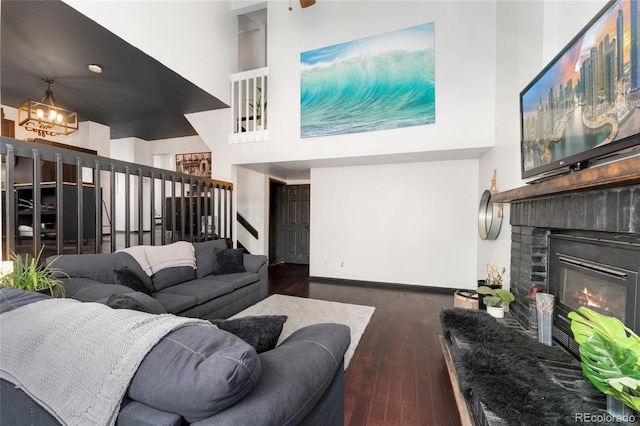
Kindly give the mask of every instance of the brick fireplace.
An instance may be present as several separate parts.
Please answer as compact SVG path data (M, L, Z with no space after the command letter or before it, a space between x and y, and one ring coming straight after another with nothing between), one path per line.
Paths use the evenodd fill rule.
M494 198L495 202L511 202L510 215L511 237L510 287L517 300L509 306L513 317L526 328L536 327L530 304L530 287L534 286L545 292L556 293L557 302L567 277L574 279L574 284L566 284L577 288L584 283L590 284L576 291L595 292L594 298L608 297L615 313L623 317L628 326L638 332L640 290L639 286L640 264L640 157L636 156L616 163L574 173L498 194ZM565 341L565 334L571 334L569 328L554 326L554 337L573 351L577 350L576 342ZM581 297L578 295L556 309L556 321L562 323L562 317Z

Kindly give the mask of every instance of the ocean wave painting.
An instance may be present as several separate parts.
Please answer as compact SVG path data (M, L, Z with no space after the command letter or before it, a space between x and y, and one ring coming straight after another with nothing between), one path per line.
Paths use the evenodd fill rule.
M339 44L301 53L301 91L300 95L301 113L301 137L304 138L373 131L431 124L435 123L435 81L434 22L405 29Z

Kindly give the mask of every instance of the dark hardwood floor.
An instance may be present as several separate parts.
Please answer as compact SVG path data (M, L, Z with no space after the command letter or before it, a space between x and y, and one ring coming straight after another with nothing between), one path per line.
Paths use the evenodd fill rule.
M372 306L376 309L361 339L345 376L345 425L419 425L452 426L461 425L438 336L441 332L439 313L443 307L453 307L453 295L402 288L397 289L310 281L308 265L280 264L269 268L269 294L282 294L348 303Z

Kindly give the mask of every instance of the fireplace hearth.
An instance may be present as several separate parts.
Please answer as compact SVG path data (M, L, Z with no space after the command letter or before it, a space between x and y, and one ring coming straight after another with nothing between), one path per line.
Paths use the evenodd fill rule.
M616 317L628 327L636 332L640 330L640 314L638 314L638 298L640 290L640 239L600 233L551 233L549 237L549 245L548 268L549 272L548 291L556 296L553 332L554 338L562 345L578 356L578 346L572 335L568 313L584 306L602 314Z

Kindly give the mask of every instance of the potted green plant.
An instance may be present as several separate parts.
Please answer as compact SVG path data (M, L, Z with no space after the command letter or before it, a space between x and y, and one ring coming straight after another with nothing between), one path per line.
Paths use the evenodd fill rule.
M263 119L262 114L266 111L267 103L265 101L263 106L261 102L262 94L262 87L256 87L258 94L258 98L254 103L253 99L249 99L249 106L253 112L255 109L255 114L257 118L257 125L261 128L263 123Z
M41 261L41 257L44 249L44 245L35 258L30 258L28 254L22 256L13 252L11 259L14 263L13 271L0 279L0 286L5 287L12 287L24 290L44 292L54 297L64 297L66 293L61 281L57 277L58 274L64 274L64 272L52 266L58 258L47 264Z
M640 337L627 327L617 318L600 314L586 307L579 307L576 313L571 311L568 315L571 320L571 328L574 338L579 345L582 370L586 378L599 390L610 397L622 402L636 411L640 411Z
M478 281L478 286L484 285L492 289L498 289L503 287L504 281L504 275L506 272L506 267L499 268L496 264L492 263L486 263L486 269L487 275L485 279ZM484 296L480 294L479 305L480 309L486 310L486 306L484 303ZM505 309L505 313L507 310L508 303L504 305Z
M493 288L486 286L480 286L477 290L478 294L484 295L483 301L487 308L487 313L496 318L504 318L504 302L508 303L515 300L515 296L510 291L499 288Z

